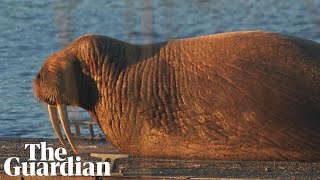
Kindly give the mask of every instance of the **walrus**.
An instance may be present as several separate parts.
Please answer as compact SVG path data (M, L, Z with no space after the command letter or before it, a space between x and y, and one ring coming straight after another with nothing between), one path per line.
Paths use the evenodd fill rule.
M58 138L64 143L59 127L57 109L68 140L76 153L77 148L71 134L66 106L72 106L84 108L98 124L109 141L122 152L135 157L152 157L229 160L291 160L314 161L320 160L320 44L313 41L278 33L259 31L242 31L225 33L182 39L178 39L152 44L136 45L101 35L83 35L63 49L50 55L43 64L33 83L35 97L41 102L48 104L49 114Z

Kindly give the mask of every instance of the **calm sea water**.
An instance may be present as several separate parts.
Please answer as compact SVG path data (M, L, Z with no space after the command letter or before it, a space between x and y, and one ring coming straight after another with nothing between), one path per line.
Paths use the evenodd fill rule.
M174 1L170 0L154 1L108 1L72 0L68 1L60 0L17 1L11 0L1 0L0 5L0 137L55 137L51 126L46 107L35 100L32 89L32 81L47 56L63 47L77 37L86 33L93 33L106 35L134 43L158 42L172 38L181 38L229 31L261 29L299 36L320 42L320 0L315 1L309 0L304 1L298 0L271 0L267 1L249 0ZM83 111L73 110L72 116L87 116Z

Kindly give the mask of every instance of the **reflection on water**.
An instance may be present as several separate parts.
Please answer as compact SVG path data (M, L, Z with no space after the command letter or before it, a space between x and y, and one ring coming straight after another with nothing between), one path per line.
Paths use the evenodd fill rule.
M268 1L246 0L233 0L193 1L189 0L179 1L164 0L154 1L143 0L139 1L93 1L85 0L81 1L75 0L65 1L61 0L49 1L19 1L3 0L0 6L0 125L0 136L39 137L55 137L48 117L46 107L38 103L34 98L32 90L32 81L44 60L48 55L62 48L75 38L86 33L102 34L134 43L142 43L157 42L173 38L181 38L228 31L261 29L284 33L303 37L320 42L320 22L319 13L320 0L314 0L302 1L298 0L286 1L272 0ZM77 110L71 110L76 117L87 116L82 110L77 116Z
M74 27L72 23L74 12L77 5L77 1L73 0L67 1L60 0L56 0L53 4L54 14L54 19L55 25L58 29L58 39L61 45L61 46L65 46L69 44L72 40L72 34L74 34Z

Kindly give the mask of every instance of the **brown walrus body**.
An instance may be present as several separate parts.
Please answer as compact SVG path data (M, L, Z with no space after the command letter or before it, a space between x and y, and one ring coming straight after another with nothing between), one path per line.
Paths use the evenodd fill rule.
M285 35L259 31L247 31L221 34L176 40L150 45L133 45L104 36L90 35L80 37L64 49L49 57L34 82L35 97L51 105L62 104L79 106L89 111L94 120L98 122L108 140L122 152L135 156L220 159L239 160L320 160L320 45L315 42Z

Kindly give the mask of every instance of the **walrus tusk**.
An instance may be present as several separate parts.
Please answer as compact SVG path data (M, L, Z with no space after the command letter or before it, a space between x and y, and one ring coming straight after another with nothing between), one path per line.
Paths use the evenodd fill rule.
M63 145L66 146L65 142L64 142L62 134L60 128L57 112L57 108L53 106L49 105L48 106L48 110L51 122L54 130L58 138Z
M78 153L78 152L76 148L75 142L72 136L70 128L69 120L68 118L66 105L60 104L57 105L60 118L61 122L63 128L67 138L72 148L77 155Z

